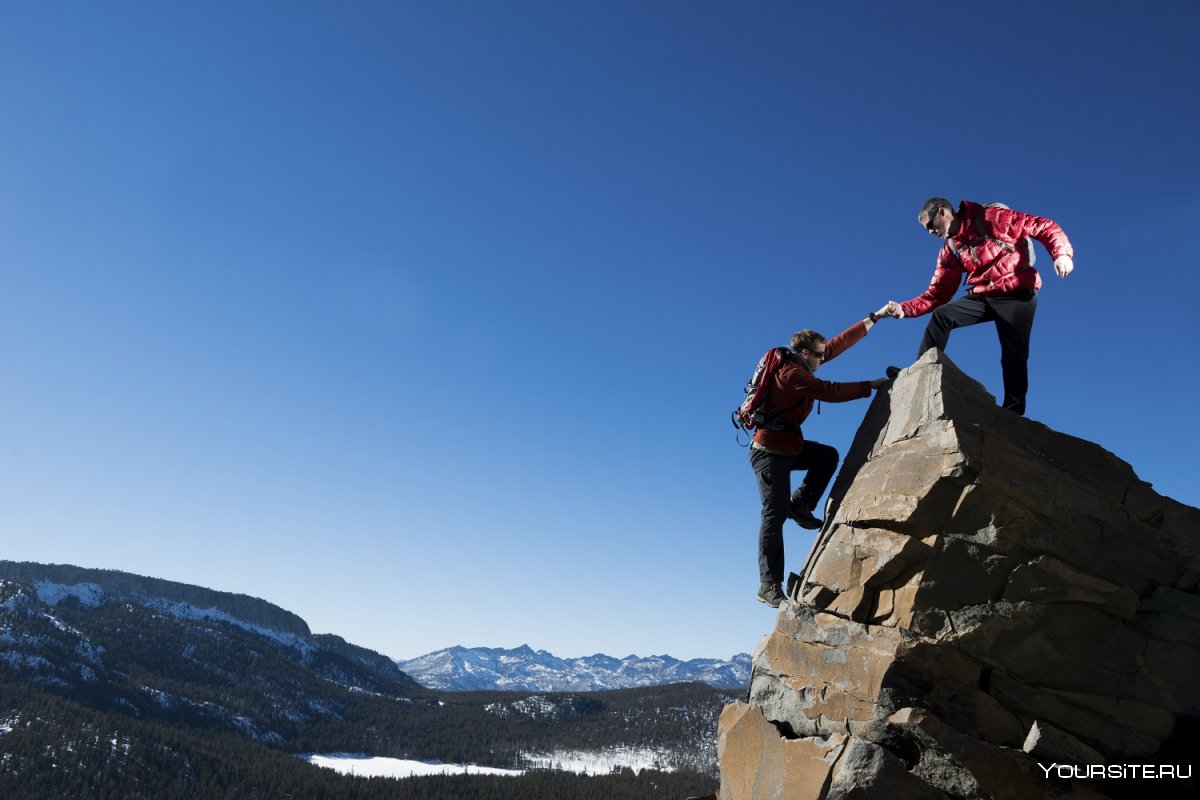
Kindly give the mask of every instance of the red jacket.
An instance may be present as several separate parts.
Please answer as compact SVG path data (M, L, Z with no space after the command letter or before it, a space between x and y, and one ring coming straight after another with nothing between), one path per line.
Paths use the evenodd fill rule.
M962 221L959 230L952 239L958 249L957 255L948 241L941 249L929 288L922 294L901 304L905 317L920 316L952 299L965 273L969 294L988 296L1002 295L1025 289L1039 290L1042 282L1039 274L1029 262L1029 255L1022 246L1007 248L995 239L1011 245L1024 236L1042 242L1054 260L1063 255L1073 257L1073 249L1061 227L1052 220L1004 208L986 208L969 201L961 201L957 217ZM983 220L983 229L989 236L981 236L976 219L981 213Z
M789 431L771 431L760 429L755 432L753 441L765 448L786 455L796 455L802 450L804 441L800 426L810 414L815 401L840 402L871 396L870 381L846 382L830 382L819 379L808 369L807 364L789 360L778 368L769 389L766 407L771 414L780 416L795 427ZM867 333L866 325L861 321L826 342L824 360L829 361L861 340Z

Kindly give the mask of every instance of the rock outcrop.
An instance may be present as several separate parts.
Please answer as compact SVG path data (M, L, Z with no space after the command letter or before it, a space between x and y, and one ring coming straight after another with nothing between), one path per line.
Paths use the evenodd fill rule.
M1148 771L1158 776L1145 794L1196 788L1188 756L1167 763L1200 711L1200 510L1160 496L1125 463L1098 446L996 408L994 399L937 351L929 351L874 400L832 490L826 519L801 576L793 575L774 630L756 650L748 701L726 707L720 725L721 800L857 798L1031 798L1115 796Z

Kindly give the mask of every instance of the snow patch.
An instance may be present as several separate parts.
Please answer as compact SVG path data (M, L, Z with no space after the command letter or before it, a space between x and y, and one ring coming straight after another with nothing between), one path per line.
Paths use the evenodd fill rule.
M360 754L335 753L306 755L301 757L312 764L337 771L341 774L362 777L379 777L404 778L434 775L488 775L517 776L523 774L524 770L511 770L471 765L448 764L368 756Z
M102 604L104 599L104 593L99 585L92 583L83 583L71 585L66 585L48 582L35 582L33 586L40 600L47 605L56 606L61 602L70 597L74 597L84 606L95 608Z
M522 759L530 769L546 769L592 776L611 774L622 769L629 769L636 773L646 770L672 772L675 768L670 762L667 751L650 748L632 748L618 747L596 751L562 750L544 754L525 754Z
M591 776L611 774L623 769L629 769L636 773L646 770L670 772L675 770L666 751L652 748L609 748L599 751L565 750L543 753L524 754L521 759L529 769L568 772ZM301 755L305 761L317 766L335 770L341 774L362 777L406 778L433 775L486 775L519 776L527 771L469 765L428 762L345 753Z
M169 710L179 704L179 699L175 696L162 690L156 689L152 687L143 685L139 689L149 695L152 700L165 710Z
M508 717L510 713L517 713L534 719L545 718L552 718L556 716L557 707L553 702L542 696L535 695L521 700L505 703L494 703L483 706L485 710L502 718Z
M5 662L15 669L35 669L49 668L53 666L48 660L40 656L27 654L11 651L0 653L0 660Z
M226 623L275 641L280 644L296 649L303 655L311 655L315 648L313 644L299 635L286 633L256 625L214 607L202 609L187 603L167 600L163 598L144 597L139 600L148 608L180 618L198 621L210 621Z

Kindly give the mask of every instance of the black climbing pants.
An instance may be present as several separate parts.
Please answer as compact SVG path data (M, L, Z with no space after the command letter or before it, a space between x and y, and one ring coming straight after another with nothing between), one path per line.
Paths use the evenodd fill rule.
M918 357L931 347L945 351L951 331L957 328L994 321L1000 344L1004 395L1001 406L1024 415L1028 385L1028 363L1031 333L1037 305L1036 291L1028 289L1001 296L989 297L968 295L934 309L919 347Z
M762 514L759 537L759 562L761 583L782 584L785 575L783 528L790 516L793 504L798 508L813 510L823 494L837 467L839 455L835 448L814 441L806 440L800 455L781 455L750 447L750 458L757 480L762 502ZM806 470L805 478L795 493L791 492L791 471Z

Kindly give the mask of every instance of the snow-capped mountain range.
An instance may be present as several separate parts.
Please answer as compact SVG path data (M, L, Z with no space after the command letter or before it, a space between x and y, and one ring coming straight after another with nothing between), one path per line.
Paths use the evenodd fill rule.
M671 658L627 659L624 677L603 678L604 673L620 674L624 662L602 656L566 661L525 647L490 659L511 672L525 658L524 668L557 690L459 694L422 687L388 657L329 634L313 634L302 618L259 599L115 571L0 560L0 797L92 796L101 777L115 796L130 796L137 787L162 786L153 796L187 796L210 775L219 774L240 786L271 787L269 796L358 796L338 773L406 775L438 773L478 775L493 769L512 776L545 771L599 775L625 770L679 773L678 786L715 778L717 719L733 692L694 681L722 674L716 662L694 662L691 669ZM558 689L570 682L580 686L586 663L598 660L590 679L605 692ZM485 664L488 660L457 647L460 663ZM302 760L331 769L319 777ZM47 761L60 766L50 774L43 767Z
M742 652L729 660L709 659L679 660L666 655L643 657L631 655L621 659L601 654L576 658L561 658L543 650L536 651L526 645L513 649L452 647L408 660L397 660L398 667L426 688L447 691L509 690L550 692L559 691L593 691L642 687L684 682L700 682L723 688L739 687L748 685L751 667L751 656Z

